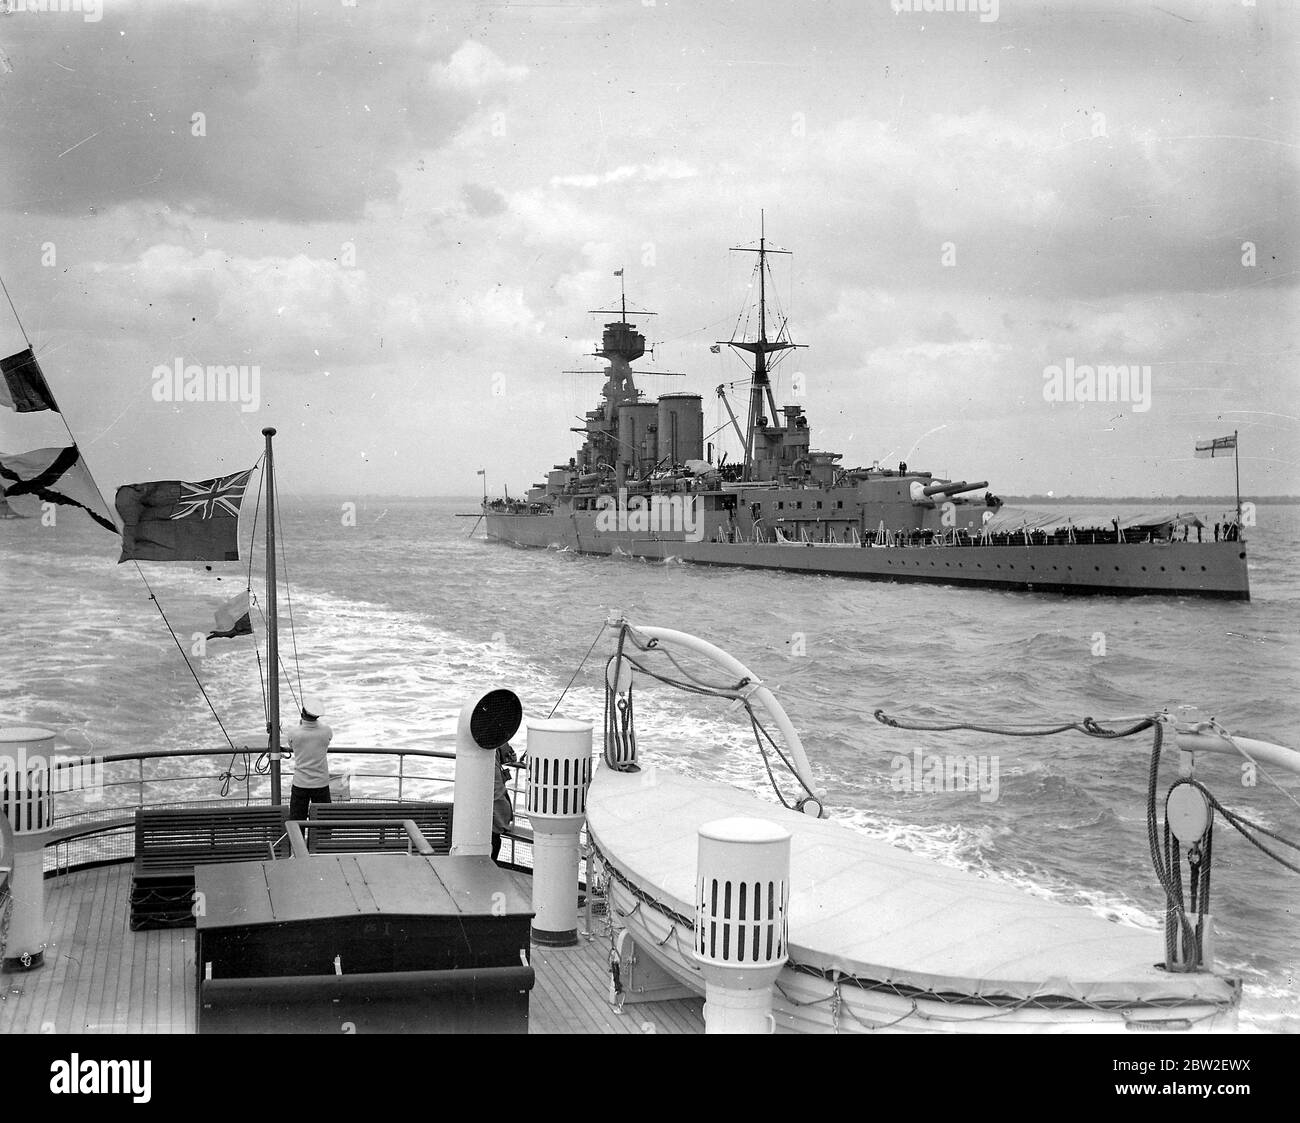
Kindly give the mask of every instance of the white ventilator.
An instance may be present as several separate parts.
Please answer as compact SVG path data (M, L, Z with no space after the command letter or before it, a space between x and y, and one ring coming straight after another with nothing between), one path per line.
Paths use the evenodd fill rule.
M0 817L6 818L12 830L12 852L4 855L0 862L11 867L10 880L12 907L3 962L4 971L28 971L43 965L45 929L44 907L45 889L43 862L45 834L52 828L54 814L51 775L55 734L42 728L18 727L0 729Z
M705 1033L772 1033L776 1027L772 1011L772 986L788 958L787 937L791 835L786 828L766 820L731 817L706 823L699 827L694 954L706 981Z
M496 689L466 703L461 710L457 729L454 780L454 806L451 854L461 856L490 856L495 784L498 768L496 750L508 742L517 730L522 718L522 706L517 696L510 690Z
M529 720L527 738L528 777L527 810L533 833L533 941L544 946L571 946L577 943L577 892L579 853L579 835L585 819L587 790L592 778L593 723L562 718Z

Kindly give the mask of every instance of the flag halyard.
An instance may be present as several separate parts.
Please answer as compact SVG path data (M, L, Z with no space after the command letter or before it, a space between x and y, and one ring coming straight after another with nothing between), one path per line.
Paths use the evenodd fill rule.
M0 453L0 493L9 501L26 497L31 504L46 503L78 507L105 529L118 533L109 510L93 481L76 444L62 448L45 448L17 454Z

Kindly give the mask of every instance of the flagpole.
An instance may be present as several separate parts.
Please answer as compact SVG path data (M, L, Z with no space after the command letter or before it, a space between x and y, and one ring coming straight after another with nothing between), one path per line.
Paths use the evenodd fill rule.
M276 432L275 428L268 427L261 430L266 439L264 480L267 499L266 548L266 582L269 679L268 686L268 745L270 760L271 800L273 807L282 804L278 662L278 635L276 601L275 493L272 439Z
M1236 519L1239 535L1241 520L1241 507L1240 490L1239 467L1238 432L1234 430L1233 449L1234 447L1234 464L1236 479Z

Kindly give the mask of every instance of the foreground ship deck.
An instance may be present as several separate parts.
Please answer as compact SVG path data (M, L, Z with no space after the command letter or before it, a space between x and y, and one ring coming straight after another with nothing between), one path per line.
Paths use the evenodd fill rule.
M57 876L48 881L47 919L50 929L45 968L30 973L0 976L0 1033L194 1033L197 1029L194 1005L195 932L193 928L131 932L127 921L131 865L116 863ZM605 999L607 946L595 937L571 948L534 948L532 957L537 979L531 996L529 1026L530 1033L703 1033L702 999L676 999L638 1006L629 1001L617 1015ZM516 875L526 892L526 875Z

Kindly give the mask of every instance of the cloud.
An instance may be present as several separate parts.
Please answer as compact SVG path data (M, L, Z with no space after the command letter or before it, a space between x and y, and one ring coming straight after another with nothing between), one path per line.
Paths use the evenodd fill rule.
M651 165L621 165L602 173L574 174L550 177L550 187L572 187L586 189L637 179L647 183L669 180L680 180L694 178L700 173L693 167L679 160L667 160Z
M544 326L528 305L521 289L497 287L461 300L456 313L457 319L467 326L508 334L520 334L533 335L540 333Z
M476 217L489 217L503 213L506 209L506 201L504 195L497 189L467 182L462 188L461 193L466 206L470 213Z
M199 252L174 244L157 244L143 251L135 260L123 264L93 263L93 290L101 296L98 308L84 310L84 324L97 318L134 334L166 362L177 353L194 362L250 361L288 372L304 373L374 361L378 338L398 339L421 335L427 326L409 303L375 294L365 271L307 255L246 257L211 249Z
M508 64L489 48L473 40L467 40L456 50L445 64L435 64L431 69L431 78L434 85L440 88L465 93L475 93L494 85L521 81L530 74L528 66Z
M6 177L0 207L85 216L134 200L156 200L218 218L270 217L292 222L358 218L371 201L396 197L399 183L392 169L412 151L440 147L461 127L468 109L426 82L429 67L445 49L425 31L418 11L399 8L376 12L329 5L300 21L262 5L232 4L228 7L106 5L93 50L71 50L71 36L86 36L84 27L38 20L4 21L13 74L3 75L5 127L0 133L0 163Z

